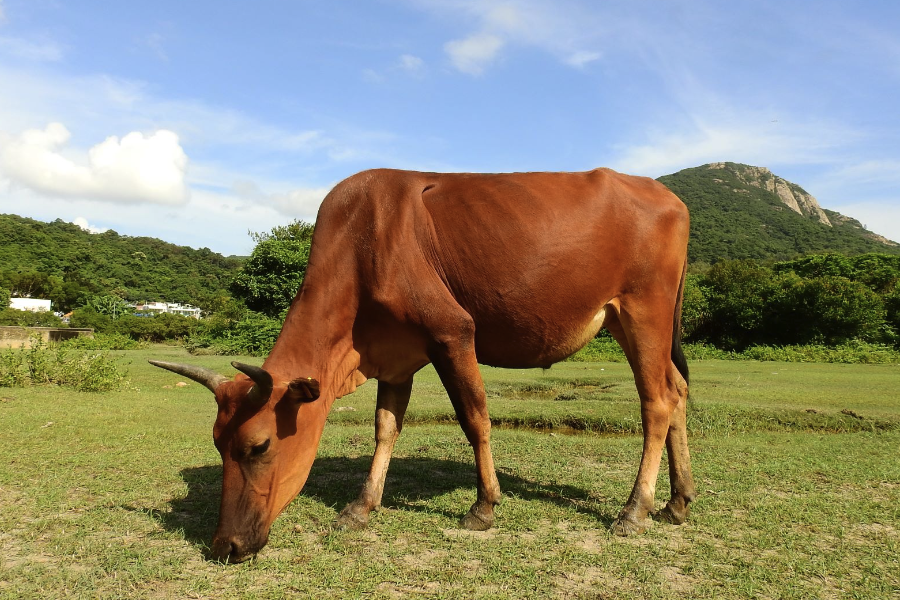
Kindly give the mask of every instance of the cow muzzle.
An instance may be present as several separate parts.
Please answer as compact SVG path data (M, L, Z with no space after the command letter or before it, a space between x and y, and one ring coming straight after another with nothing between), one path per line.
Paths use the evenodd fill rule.
M251 545L240 539L235 537L219 537L217 536L213 538L210 554L212 559L228 563L238 563L243 562L252 558L262 549L266 542Z

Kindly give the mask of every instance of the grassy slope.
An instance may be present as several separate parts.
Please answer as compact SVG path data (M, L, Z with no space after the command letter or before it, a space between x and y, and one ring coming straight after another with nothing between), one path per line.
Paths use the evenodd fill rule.
M640 451L639 436L566 435L520 429L496 429L493 444L505 500L498 510L498 528L485 533L460 532L454 525L475 498L472 454L456 426L427 423L406 427L398 445L386 489L385 506L365 532L331 533L329 523L358 490L372 453L373 383L338 401L305 491L274 524L270 544L255 563L225 567L202 559L217 518L220 468L210 433L215 407L208 392L199 385L167 389L178 377L146 366L146 357L179 358L179 349L159 348L127 353L135 389L115 394L82 394L51 388L0 391L0 434L7 459L0 465L0 597L271 598L437 597L454 598L896 597L900 592L900 465L896 459L900 433L807 433L808 423L772 425L766 420L785 410L834 415L844 408L870 421L900 422L895 393L896 367L695 361L692 411L707 415L694 423L692 450L700 495L690 522L681 527L658 524L646 535L624 540L608 536L606 529L630 491ZM495 419L588 412L636 421L638 407L627 367L615 364L567 364L547 372L484 370ZM420 422L446 419L451 407L432 372L423 371L417 379L410 416ZM228 357L189 358L228 373ZM722 406L757 418L737 423ZM663 467L657 499L663 502L668 485ZM559 388L572 377L591 387Z

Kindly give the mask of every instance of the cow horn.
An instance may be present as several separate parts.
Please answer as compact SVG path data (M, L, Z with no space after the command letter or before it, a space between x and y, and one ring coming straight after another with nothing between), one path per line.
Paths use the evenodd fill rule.
M263 368L234 361L231 363L234 368L247 375L255 384L248 394L248 398L255 404L262 405L268 400L273 390L273 377L266 371Z
M198 366L152 360L147 361L153 365L179 374L204 385L214 393L219 385L229 380L228 378L210 369Z

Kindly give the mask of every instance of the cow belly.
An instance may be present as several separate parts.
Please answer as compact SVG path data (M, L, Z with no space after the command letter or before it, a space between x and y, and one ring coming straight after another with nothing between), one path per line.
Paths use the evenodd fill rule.
M476 319L475 343L477 359L482 364L507 368L545 368L570 356L586 345L602 328L607 317L608 309L605 305L591 313L588 317L553 320L535 319L529 322L518 322L505 319L489 320Z

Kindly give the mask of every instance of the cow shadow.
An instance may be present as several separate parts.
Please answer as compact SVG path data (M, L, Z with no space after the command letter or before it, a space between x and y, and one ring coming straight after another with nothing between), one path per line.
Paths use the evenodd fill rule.
M413 457L394 457L391 462L383 499L384 508L444 515L454 520L461 518L467 507L457 512L442 509L427 501L462 488L469 491L473 502L475 497L475 470L472 462ZM180 474L189 489L185 497L169 500L170 510L157 515L162 527L168 531L181 531L186 540L206 551L218 521L222 471L221 464L184 468ZM355 457L319 457L315 462L301 494L339 511L357 496L371 463L371 456ZM591 516L608 529L615 516L606 513L589 491L578 487L543 483L498 470L497 476L504 496L551 503Z

